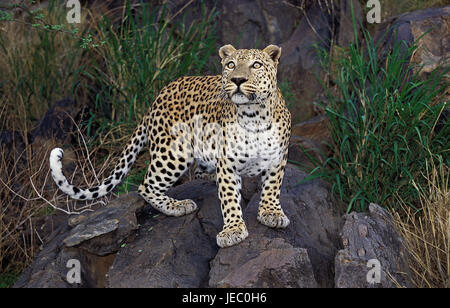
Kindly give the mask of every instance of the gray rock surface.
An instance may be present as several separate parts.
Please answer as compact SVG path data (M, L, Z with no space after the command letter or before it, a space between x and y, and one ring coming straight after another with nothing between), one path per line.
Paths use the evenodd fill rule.
M369 213L352 213L344 216L345 222L343 227L341 236L344 249L340 250L336 256L335 265L336 269L335 284L337 288L382 288L411 287L409 269L407 262L407 256L402 239L396 231L390 214L379 206L373 203L369 205ZM375 272L374 263L378 264L380 271L379 280L376 279Z
M68 219L66 223L61 224L52 234L43 249L36 257L30 267L23 272L14 287L40 287L44 288L51 287L105 287L105 275L113 261L116 253L126 240L131 240L137 227L136 212L140 210L145 203L136 193L131 193L111 201L108 205L93 212L85 213ZM67 273L71 270L67 266L67 262L72 259L80 260L81 266L81 284L71 284L67 282Z
M180 199L189 198L197 202L199 210L190 215L179 217L168 217L161 214L151 214L150 218L146 217L141 226L135 240L129 243L119 251L107 275L108 287L204 287L207 280L209 269L208 262L216 255L218 248L215 242L215 234L220 231L221 218L220 205L217 196L217 190L214 184L203 181L194 181L177 187L171 190L171 195Z
M333 262L339 239L331 237L327 234L337 234L339 230L340 214L330 201L327 188L321 182L295 186L306 175L294 167L290 165L287 169L283 191L282 203L293 224L286 230L276 230L265 227L256 221L256 215L259 199L256 187L248 206L244 206L244 215L250 236L243 244L220 250L216 245L215 235L221 230L222 224L219 201L214 183L202 181L194 181L177 187L171 190L171 195L180 199L191 198L200 206L198 212L185 217L168 217L158 215L142 224L140 233L134 241L119 251L112 267L108 273L108 286L115 287L129 286L156 287L209 287L229 286L240 287L283 286L310 287L317 286L313 266L315 267L322 286L333 286L333 276L328 273L333 270ZM251 277L241 270L250 265L255 274ZM276 258L280 258L279 263L268 264L266 258ZM303 208L297 211L298 202L308 202L311 206L303 204ZM309 260L308 253L314 255L314 265ZM307 227L307 220L319 227ZM304 222L297 221L301 214ZM297 193L307 195L295 197ZM247 195L252 190L247 187ZM243 186L251 187L249 183Z
M328 144L331 144L331 134L328 127L329 123L327 115L318 115L311 119L297 124L292 127L289 149L288 156L289 161L295 164L299 164L303 166L312 166L311 161L305 153L320 161L327 157L329 153Z
M425 9L399 15L392 18L381 24L374 29L374 35L376 40L382 40L383 49L387 50L396 42L401 41L405 42L408 47L417 42L419 47L412 60L418 67L422 67L422 73L428 73L439 66L448 66L450 57L450 41L449 37L450 27L450 6L445 7Z
M63 241L66 247L71 247L78 246L79 248L97 255L103 256L116 252L125 241L138 229L138 224L135 212L139 212L146 204L144 200L136 193L132 193L112 201L105 207L98 209L93 212L84 213L69 219L68 223L72 228L68 236Z
M337 248L341 212L334 210L338 207L331 201L327 185L318 181L300 185L296 185L306 175L294 166L288 165L282 192L281 202L291 221L290 226L284 230L270 229L257 222L256 215L259 199L258 186L250 183L259 179L245 179L246 195L252 195L248 204L243 204L245 218L250 236L242 244L220 250L216 243L216 236L223 226L216 186L211 182L196 180L170 189L170 195L178 199L190 198L197 202L199 210L190 215L182 217L168 217L156 212L148 206L144 208L144 203L136 193L121 196L97 211L73 217L57 231L32 264L21 276L15 287L206 287L210 286L261 287L309 287L333 285L333 261ZM67 284L66 275L69 270L66 266L69 259L79 259L82 269L82 284Z
M239 247L238 246L225 249L221 249L217 255L211 263L210 281L209 282L210 287L253 288L278 287L307 288L318 287L306 248L295 248L291 245L287 243L281 238L275 238L271 239L263 237L256 240L254 239L246 241Z
M255 257L254 247L259 248L259 253L264 252L265 243L269 240L282 239L294 249L299 248L306 249L313 269L315 280L322 287L333 287L334 256L339 248L339 234L341 222L341 207L332 200L328 185L321 181L313 181L297 185L306 175L296 167L289 165L286 169L280 200L284 211L291 221L290 225L285 229L272 229L262 225L256 220L259 198L259 194L255 194L244 210L244 216L249 232L249 236L245 241L250 244L222 249L218 252L217 260L212 260L211 271L216 273L214 277L210 282L210 286L218 286L228 271L235 271L251 259ZM222 267L222 264L231 264L231 268ZM264 271L264 263L260 269ZM219 269L214 268L219 265Z
M198 180L183 184L170 190L170 196L181 199L190 198L197 202L199 210L192 214L182 217L168 217L153 211L135 192L122 196L94 212L72 217L55 232L31 265L20 277L15 287L282 287L386 287L409 286L408 267L402 241L396 232L386 211L373 204L369 206L370 213L353 213L342 216L341 207L333 201L328 185L320 181L313 181L297 185L306 175L294 166L288 164L282 188L281 203L292 223L285 229L271 229L257 222L256 217L259 201L259 190L254 186L253 196L247 204L243 204L244 217L250 236L239 245L222 249L216 245L216 234L222 229L222 221L215 183ZM81 265L81 284L71 284L67 282L67 262L71 259L79 260ZM367 262L372 259L379 260L381 268L381 282L375 284L367 282ZM252 193L249 185L246 193Z

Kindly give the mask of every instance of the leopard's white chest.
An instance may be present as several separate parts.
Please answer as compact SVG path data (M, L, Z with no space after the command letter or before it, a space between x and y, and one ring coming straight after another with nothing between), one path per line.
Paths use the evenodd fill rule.
M196 145L196 159L210 171L215 170L219 159L225 158L227 162L231 164L240 175L250 176L254 176L277 165L281 162L284 151L280 144L280 138L278 132L277 127L273 126L268 129L261 131L249 131L238 124L225 127L219 134L215 134L213 138L203 139L202 145Z
M257 132L250 132L242 127L238 129L238 134L242 137L239 145L244 146L244 150L239 152L239 147L237 146L237 151L230 150L232 155L237 155L238 159L234 163L240 175L253 176L260 174L263 170L268 170L274 166L278 165L281 161L284 152L280 144L279 137L276 127L272 126L270 129Z

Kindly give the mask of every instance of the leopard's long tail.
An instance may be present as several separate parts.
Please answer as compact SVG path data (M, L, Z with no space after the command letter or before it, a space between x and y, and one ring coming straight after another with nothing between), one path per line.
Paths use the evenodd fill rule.
M65 152L60 148L54 148L51 152L49 160L52 177L59 188L61 190L72 198L79 200L92 200L104 196L113 190L122 180L131 168L139 153L146 144L148 139L146 122L145 117L140 124L135 130L131 138L126 145L121 153L120 158L111 175L102 181L100 185L92 188L84 189L79 188L71 184L64 175L62 171L62 165L61 161Z

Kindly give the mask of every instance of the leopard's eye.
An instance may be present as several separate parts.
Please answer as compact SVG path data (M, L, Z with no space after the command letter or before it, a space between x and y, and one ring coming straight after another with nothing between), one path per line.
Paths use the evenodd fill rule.
M262 64L260 62L257 62L253 63L252 67L255 69L258 69L262 67Z
M228 62L226 65L227 68L230 69L234 69L235 67L235 63L231 61L232 62Z

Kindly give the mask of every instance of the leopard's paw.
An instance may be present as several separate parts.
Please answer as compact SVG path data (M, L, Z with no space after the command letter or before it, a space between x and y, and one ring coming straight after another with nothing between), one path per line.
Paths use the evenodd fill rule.
M290 222L287 216L281 211L277 211L263 210L258 213L257 219L260 223L269 227L276 228L286 228L289 224Z
M218 246L222 248L232 246L237 244L241 242L246 238L248 237L248 232L246 227L244 223L242 223L237 226L229 227L230 228L225 227L217 236L217 242Z
M164 214L168 215L169 216L182 216L187 215L193 212L197 209L197 205L194 201L189 199L184 199L186 200L177 200L163 210Z

